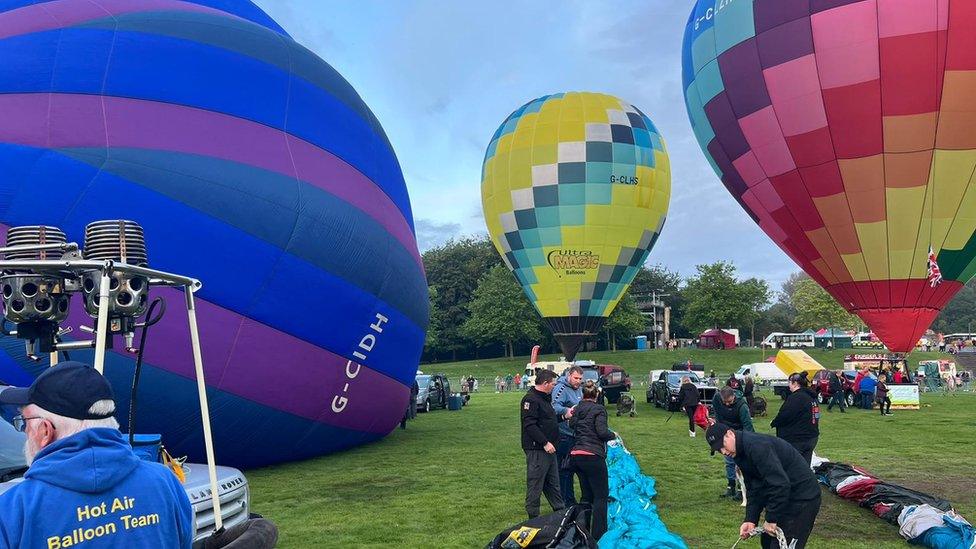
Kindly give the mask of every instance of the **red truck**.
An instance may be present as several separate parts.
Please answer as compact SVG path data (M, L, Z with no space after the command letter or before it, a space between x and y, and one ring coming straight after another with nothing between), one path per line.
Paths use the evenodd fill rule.
M833 395L831 390L829 381L831 372L827 370L821 370L815 375L811 384L821 403L826 404L829 402ZM846 370L843 373L843 386L845 395L845 399L848 406L853 406L855 397L853 389L854 379L857 372Z

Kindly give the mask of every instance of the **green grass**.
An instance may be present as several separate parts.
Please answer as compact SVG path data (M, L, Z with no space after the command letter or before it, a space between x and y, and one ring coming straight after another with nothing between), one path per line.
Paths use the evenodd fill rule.
M524 456L519 447L518 406L521 393L496 394L482 390L462 412L437 411L420 415L405 431L397 430L381 442L319 459L249 472L253 511L263 514L280 526L280 547L481 547L506 526L523 520ZM976 480L972 475L974 394L952 396L924 395L922 411L898 411L888 419L862 410L825 414L817 454L867 467L880 477L947 498L969 519L976 519ZM664 522L693 548L732 546L742 517L742 507L717 498L725 485L722 458L709 456L702 438L690 439L680 415L666 423L669 414L644 402L643 387L637 386L638 418L618 418L611 414L611 428L620 433L646 473L657 478L659 512ZM906 548L896 529L863 509L827 493L809 548ZM688 358L689 352L591 353L586 358L625 366L638 384L649 370ZM514 371L525 364L525 358L424 367L424 371L443 371L454 377L470 373L482 378ZM691 352L690 357L725 373L759 357L759 351ZM770 394L770 417L756 419L759 432L770 432L768 424L780 404ZM828 367L840 366L842 352L815 354ZM759 547L752 540L739 547ZM912 363L928 356L916 354Z

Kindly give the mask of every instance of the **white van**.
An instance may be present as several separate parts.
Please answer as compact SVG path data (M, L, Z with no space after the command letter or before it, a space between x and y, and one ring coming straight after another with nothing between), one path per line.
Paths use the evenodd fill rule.
M775 363L769 362L761 362L742 365L735 373L736 378L742 380L747 376L753 376L754 380L758 374L760 381L764 384L768 384L774 382L779 382L788 381L788 377Z
M563 361L540 361L533 363L528 363L525 369L524 376L528 378L528 383L530 387L534 384L536 371L538 370L547 369L554 372L559 377L565 370L574 365L574 363Z

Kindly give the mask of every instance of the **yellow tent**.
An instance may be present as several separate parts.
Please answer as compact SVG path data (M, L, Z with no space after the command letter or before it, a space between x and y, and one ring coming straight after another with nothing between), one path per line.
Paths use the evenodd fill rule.
M808 373L807 379L812 380L816 373L821 370L825 370L823 366L803 351L799 350L780 350L776 356L775 363L779 369L783 371L788 376L795 373L804 372Z

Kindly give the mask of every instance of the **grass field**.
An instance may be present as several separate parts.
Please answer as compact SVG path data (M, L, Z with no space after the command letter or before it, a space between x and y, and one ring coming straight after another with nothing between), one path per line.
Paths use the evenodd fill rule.
M281 530L280 547L481 547L506 526L523 520L524 456L519 447L518 406L521 393L496 394L483 389L462 412L437 411L420 415L405 431L397 430L381 442L324 458L247 472L251 484L253 510L275 521ZM723 373L760 358L758 350L731 351L590 353L586 358L625 366L634 378L639 414L636 418L610 416L611 428L619 432L646 472L657 479L659 512L664 522L693 548L732 547L742 516L742 507L718 498L725 485L722 459L709 456L703 438L689 439L686 422L677 414L667 423L668 414L645 403L640 382L649 370L691 357ZM947 498L969 519L976 519L976 474L973 467L975 394L961 394L950 397L926 394L920 411L897 411L891 418L861 410L824 414L817 453L834 460L862 465L883 478ZM809 548L882 548L907 547L896 528L827 492ZM483 378L524 369L525 358L424 366L424 371L446 372L453 378L467 373ZM769 393L770 417L756 419L757 430L765 433L780 404ZM839 367L842 352L814 354L827 367ZM748 541L738 547L758 547L758 541ZM913 362L930 356L919 353L912 356Z

